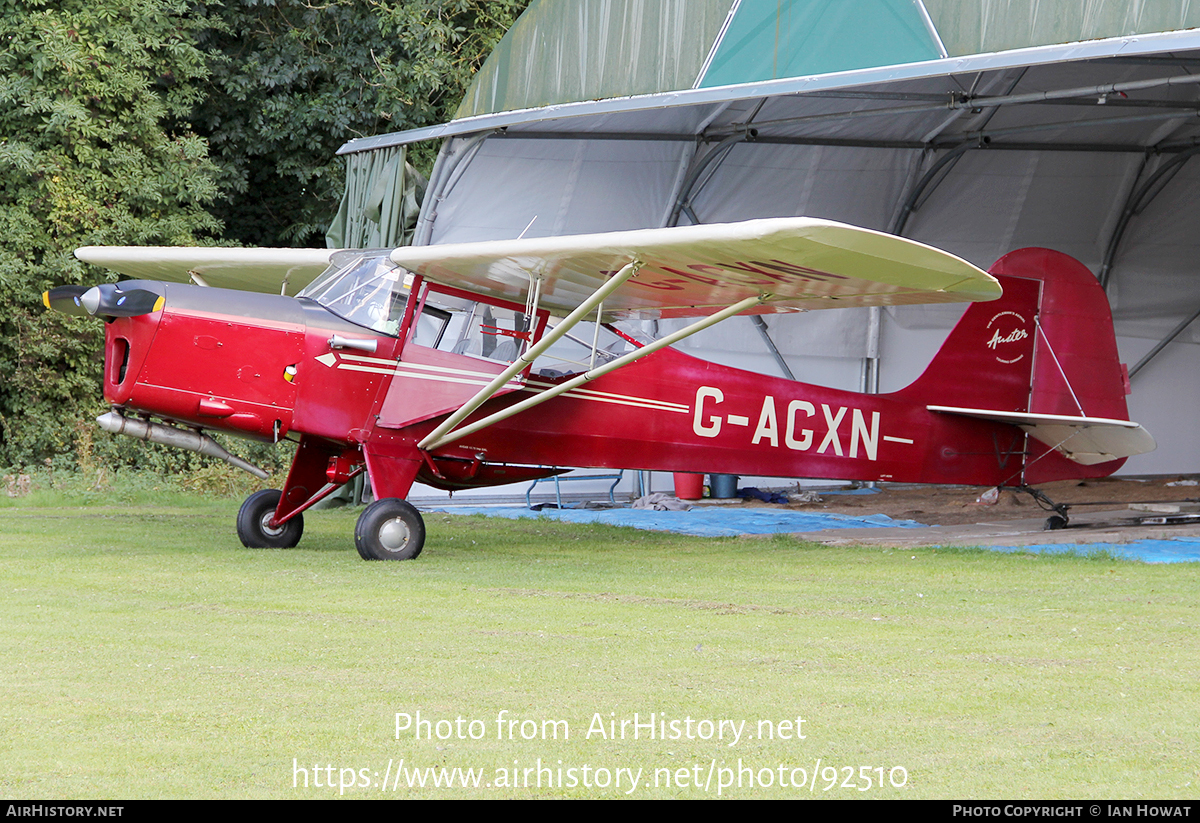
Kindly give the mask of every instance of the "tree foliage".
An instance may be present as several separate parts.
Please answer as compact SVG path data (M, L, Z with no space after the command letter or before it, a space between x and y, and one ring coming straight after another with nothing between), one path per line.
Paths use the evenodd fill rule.
M377 5L383 39L393 44L390 58L379 64L382 86L397 113L392 130L417 128L446 122L451 119L475 72L531 0L385 0ZM415 147L415 158L420 169L428 174L437 149L437 145L421 144Z
M186 245L227 242L261 245L320 245L344 186L344 165L334 152L353 137L428 125L448 119L475 70L529 0L112 0L0 0L0 302L0 466L74 460L76 448L93 449L85 429L102 405L100 382L102 328L98 322L44 311L38 296L51 285L92 283L111 274L79 264L71 250L82 245ZM436 145L418 155L429 166Z
M205 208L217 194L216 175L203 140L179 125L199 100L207 61L195 42L198 22L189 16L183 3L164 0L59 0L55 3L28 1L0 5L0 165L0 365L0 463L26 463L72 449L78 420L98 399L101 330L95 322L84 322L42 309L39 292L52 285L83 282L86 273L70 252L78 246L96 244L193 244L213 235L221 226Z
M190 117L194 128L208 139L213 158L220 168L221 195L213 210L227 225L227 237L246 244L266 246L323 245L323 234L337 206L344 181L342 165L334 153L346 139L387 129L388 113L381 110L373 51L379 47L379 25L370 8L359 2L335 2L319 6L295 1L232 0L227 6L209 6L209 27L200 39L211 63L211 88Z

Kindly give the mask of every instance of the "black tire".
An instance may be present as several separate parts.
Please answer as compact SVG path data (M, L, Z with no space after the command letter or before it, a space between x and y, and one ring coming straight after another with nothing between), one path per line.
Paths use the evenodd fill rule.
M303 516L298 514L277 528L268 525L281 499L281 491L272 489L260 491L248 497L239 511L237 518L237 533L243 545L249 548L291 548L297 545L303 533Z
M421 553L425 538L425 526L419 512L405 500L393 498L384 498L369 505L358 519L355 530L355 543L360 556L367 560L413 560Z

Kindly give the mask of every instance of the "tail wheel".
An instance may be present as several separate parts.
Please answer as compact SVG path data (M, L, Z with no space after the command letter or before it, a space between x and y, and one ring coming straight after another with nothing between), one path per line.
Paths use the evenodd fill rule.
M302 515L297 515L281 525L272 526L271 521L281 498L281 492L277 490L264 490L249 496L243 504L237 516L237 533L243 545L249 548L291 548L297 545L303 533L303 522Z
M1043 526L1043 530L1058 530L1064 528L1068 525L1068 518L1060 514L1056 513L1047 518Z
M356 547L361 557L367 560L406 560L416 558L422 550L425 538L424 522L416 508L403 499L386 498L376 501L367 507L357 521L355 532Z

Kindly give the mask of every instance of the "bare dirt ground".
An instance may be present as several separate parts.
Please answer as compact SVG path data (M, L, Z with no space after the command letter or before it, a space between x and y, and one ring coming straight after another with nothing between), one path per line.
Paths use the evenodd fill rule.
M989 488L983 487L881 484L878 494L821 494L821 503L788 504L788 508L804 511L822 511L852 515L885 514L895 519L908 519L931 525L955 525L1035 518L1045 516L1038 504L1030 495L1005 489L992 506L975 502ZM1200 502L1200 485L1184 486L1166 485L1186 479L1178 475L1140 479L1111 478L1083 481L1062 481L1037 487L1055 502L1069 504L1072 517L1092 511L1123 509L1133 503Z

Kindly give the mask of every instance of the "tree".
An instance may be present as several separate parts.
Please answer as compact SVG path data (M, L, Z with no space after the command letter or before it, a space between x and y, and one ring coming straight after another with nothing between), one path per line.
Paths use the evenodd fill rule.
M205 57L194 42L200 23L184 3L173 0L7 0L0 7L0 149L0 312L0 465L26 464L71 450L78 420L98 402L101 330L95 321L83 322L44 310L39 304L40 291L54 284L94 282L100 272L87 272L71 253L76 246L95 244L197 244L216 234L221 224L204 208L217 195L216 170L207 157L206 143L187 128L185 117L198 102L207 72Z
M194 129L209 140L211 154L221 169L221 195L212 210L227 225L226 237L252 246L320 246L344 188L344 165L335 152L348 139L439 123L449 118L476 69L529 0L387 0L365 4L356 0L332 0L320 4L293 0L234 0L207 8L209 25L200 41L210 58L212 88L190 118ZM428 170L437 147L426 147L419 156Z
M221 195L212 209L227 225L226 237L251 246L320 246L344 187L344 172L335 152L345 139L386 129L389 115L380 109L375 51L382 49L378 21L369 5L341 0L317 6L294 0L234 0L226 5L209 7L209 24L199 40L210 61L212 88L190 116L193 127L208 139L213 158L220 168Z
M344 167L335 150L349 138L426 125L448 118L475 70L528 0L328 0L322 4L280 0L0 0L0 238L0 465L24 465L52 458L72 463L72 449L100 406L101 328L95 320L66 317L38 306L38 294L51 285L94 283L112 274L82 266L70 252L81 245L190 245L232 241L260 245L320 245L344 187ZM428 170L437 147L427 147L421 156Z

